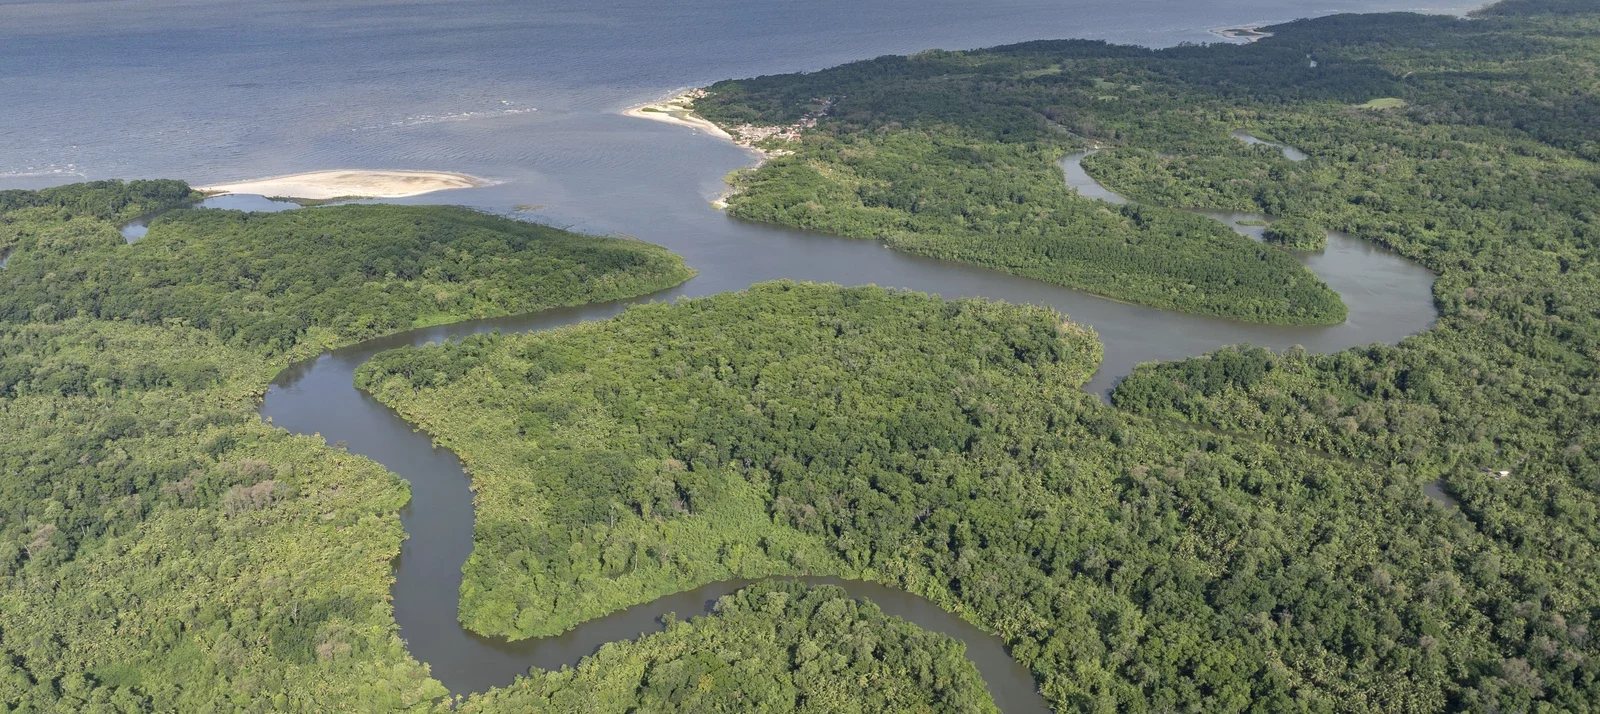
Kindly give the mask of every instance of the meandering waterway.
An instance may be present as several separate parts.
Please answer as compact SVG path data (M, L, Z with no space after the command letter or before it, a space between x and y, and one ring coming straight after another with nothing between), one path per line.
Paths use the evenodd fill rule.
M1251 145L1264 145L1278 148L1287 159L1297 162L1306 160L1308 155L1296 148L1288 145L1259 138L1242 129L1237 129L1231 132L1231 136Z
M1331 236L1329 248L1301 259L1341 295L1350 308L1350 319L1340 325L1321 327L1266 326L1181 314L1119 303L990 270L901 254L876 243L745 224L746 243L735 245L672 235L661 241L702 271L699 277L677 288L639 299L456 324L393 335L337 350L288 368L276 378L261 406L261 416L292 432L317 435L374 459L411 483L412 501L400 514L408 538L397 561L393 594L396 620L411 652L456 694L504 685L531 667L552 668L573 664L605 643L660 629L658 618L669 611L685 617L704 612L711 601L748 583L715 583L588 621L560 636L513 642L477 636L462 629L456 619L461 567L472 549L473 505L469 481L458 458L352 384L355 369L380 351L495 330L514 332L540 330L613 316L630 304L736 290L760 280L783 278L904 287L951 296L979 296L1048 305L1096 328L1107 349L1105 363L1087 388L1103 395L1138 362L1195 355L1228 344L1247 342L1281 348L1297 343L1321 352L1374 342L1392 342L1428 327L1434 319L1430 272L1391 253L1342 235ZM843 585L853 596L870 598L889 613L963 641L1001 710L1007 714L1049 711L1029 672L1010 658L999 640L918 597L870 583L807 579ZM1124 201L1084 173L1077 153L1063 162L1069 184L1085 195L1116 202ZM1243 232L1252 231L1239 222L1264 216L1207 213Z
M1433 274L1428 270L1388 250L1336 231L1328 231L1328 244L1324 250L1291 253L1339 294L1350 312L1344 324L1327 328L1309 328L1318 334L1302 346L1318 352L1334 351L1329 342L1346 339L1346 347L1374 342L1395 342L1402 336L1373 334L1388 331L1384 326L1409 326L1412 333L1427 328L1437 316L1431 297ZM1060 161L1066 185L1085 197L1121 205L1130 202L1093 179L1082 167L1082 160L1101 150L1075 151ZM1260 242L1265 229L1276 217L1264 214L1204 209L1184 209L1218 221L1240 233ZM1098 385L1108 383L1106 369L1123 369L1108 363L1095 378ZM1292 147L1274 144L1286 153L1306 158L1305 154ZM1293 333L1305 328L1266 328L1270 332ZM1271 346L1272 342L1247 338L1233 340ZM1259 332L1242 327L1229 331L1229 336L1240 336L1244 331Z
M574 664L606 642L637 638L641 633L659 631L661 615L671 612L683 618L704 613L715 599L749 584L751 580L713 583L591 620L562 635L515 642L478 636L463 629L456 620L462 565L471 551L474 513L469 480L453 452L437 447L391 410L353 387L353 370L379 352L405 345L418 345L491 330L514 331L540 330L613 316L628 306L652 297L604 304L548 310L530 315L470 322L389 336L330 352L288 368L276 378L260 411L273 424L298 433L316 434L378 461L411 483L411 502L400 514L408 538L396 563L396 580L392 590L396 621L411 653L431 666L433 675L456 693L474 692L508 684L531 667L552 669ZM1035 688L1031 673L1010 658L1000 640L917 596L872 583L824 578L803 578L808 583L841 585L854 597L869 598L888 613L962 641L1003 713L1010 714L1051 711Z

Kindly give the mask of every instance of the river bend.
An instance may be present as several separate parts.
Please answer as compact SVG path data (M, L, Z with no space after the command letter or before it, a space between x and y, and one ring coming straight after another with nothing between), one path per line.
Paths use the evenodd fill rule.
M657 618L669 611L686 618L704 612L709 602L748 583L739 581L716 583L591 620L562 635L515 642L465 632L456 619L462 566L473 547L473 493L458 457L353 385L354 370L380 351L491 331L526 332L608 318L634 303L714 294L777 278L902 287L951 297L976 296L1051 306L1096 329L1105 347L1105 361L1086 389L1103 395L1138 362L1183 358L1242 341L1280 349L1297 344L1322 353L1375 342L1392 343L1432 325L1431 272L1375 246L1335 233L1326 249L1299 258L1340 294L1349 308L1349 320L1334 326L1269 326L1184 314L1120 303L991 270L902 254L876 243L743 223L734 226L744 242L734 245L697 235L642 236L684 256L702 274L684 285L643 298L441 326L387 336L328 352L287 368L275 378L259 410L263 418L291 432L316 435L371 458L410 482L412 499L399 515L408 537L395 564L394 617L411 653L456 695L502 686L531 667L546 669L573 664L605 643L661 629ZM807 582L836 584L927 630L943 632L963 642L1004 714L1049 712L1029 672L1011 659L999 640L918 597L870 583L808 577ZM1069 184L1087 197L1123 201L1083 173L1079 160L1086 154L1075 154L1062 162ZM1241 231L1240 221L1260 216L1207 213Z

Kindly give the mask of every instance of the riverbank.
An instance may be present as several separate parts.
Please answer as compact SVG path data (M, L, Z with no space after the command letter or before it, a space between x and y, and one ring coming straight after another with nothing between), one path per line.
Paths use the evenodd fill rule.
M249 194L310 200L325 200L345 198L401 198L422 195L439 191L481 187L491 185L490 181L462 173L429 171L385 170L327 170L200 187L196 189L211 195L234 194Z

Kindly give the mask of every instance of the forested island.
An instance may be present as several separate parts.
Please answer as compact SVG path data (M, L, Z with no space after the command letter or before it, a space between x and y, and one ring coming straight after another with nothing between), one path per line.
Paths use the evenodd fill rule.
M447 346L389 351L362 366L357 382L463 456L477 493L477 536L462 592L461 619L472 630L521 638L559 633L585 619L707 582L733 578L806 573L858 576L871 564L872 540L858 535L856 550L843 554L825 532L787 526L792 518L818 528L837 516L815 510L819 497L855 501L849 484L869 477L868 464L894 461L914 443L959 453L969 433L956 427L963 409L947 393L965 379L978 400L1034 389L1059 392L1074 400L1090 398L1078 389L1098 365L1100 347L1090 333L1045 310L977 301L947 303L924 295L778 282L685 303L632 308L617 319L528 335L470 337ZM786 496L794 512L774 517L774 498Z
M559 632L586 618L711 580L804 572L869 579L920 594L1004 639L1059 712L1590 712L1600 700L1600 494L1599 326L1600 10L1578 0L1508 0L1464 19L1403 14L1337 16L1264 28L1257 43L1149 49L1070 40L876 59L819 72L716 83L693 108L726 128L800 127L765 139L775 158L737 178L733 215L886 241L899 250L981 264L1142 304L1262 322L1320 325L1343 317L1337 297L1287 255L1180 208L1239 209L1348 233L1435 269L1439 323L1402 343L1322 355L1244 346L1136 370L1106 404L1081 390L1102 354L1093 332L1048 309L881 289L777 281L538 334L491 335L385 353L360 369L360 384L463 457L478 493L475 549L465 568L460 618L475 633L524 637ZM258 420L255 401L284 366L325 349L412 327L646 294L694 274L667 250L442 207L337 206L274 214L182 210L197 197L183 182L136 180L0 194L0 472L0 710L24 712L287 711L995 711L959 645L827 589L761 582L656 635L607 646L581 664L456 702L398 638L388 597L407 486L371 460ZM1085 169L1137 203L1119 207L1074 196L1062 185L1055 160L1097 145ZM1305 151L1304 162L1230 136L1240 128ZM163 210L136 244L122 241L120 223Z
M1328 238L1326 230L1309 220L1302 218L1286 218L1269 224L1264 231L1264 238L1266 242L1294 250L1311 251L1326 248Z

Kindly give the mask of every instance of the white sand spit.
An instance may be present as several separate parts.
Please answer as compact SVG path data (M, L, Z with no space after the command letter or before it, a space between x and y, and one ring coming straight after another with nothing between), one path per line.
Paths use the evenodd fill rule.
M693 100L705 95L703 90L693 90L663 101L629 108L622 113L627 116L652 120L700 130L729 141L735 141L734 137L712 122L698 115L693 112Z
M446 172L387 170L328 170L201 187L196 190L213 194L257 194L267 196L319 200L342 198L399 198L426 194L437 191L478 187L488 185L488 181L465 174Z
M1230 40L1237 40L1242 39L1249 43L1253 43L1272 36L1276 33L1261 31L1262 25L1245 25L1239 26L1212 29L1208 32Z

